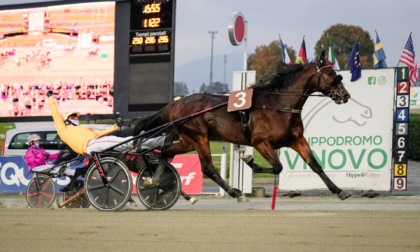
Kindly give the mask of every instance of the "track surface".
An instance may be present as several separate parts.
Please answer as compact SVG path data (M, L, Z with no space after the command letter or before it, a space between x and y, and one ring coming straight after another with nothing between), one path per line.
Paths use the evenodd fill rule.
M0 251L154 251L230 251L352 251L399 251L420 251L420 162L409 161L408 174L408 191L381 192L379 197L373 198L361 197L361 192L354 192L352 197L343 202L329 192L303 192L301 197L291 198L277 197L275 210L271 210L271 197L261 198L250 198L250 202L239 204L232 198L199 195L199 200L194 206L180 198L172 208L166 211L148 211L138 202L137 195L132 195L139 207L127 206L118 212L106 213L98 211L91 207L87 209L58 209L55 204L53 209L36 209L28 208L24 195L10 194L0 194ZM273 185L264 184L268 194Z
M292 199L278 197L275 211L271 210L271 198L251 198L249 203L238 204L234 199L209 196L202 196L199 202L192 206L181 198L172 209L165 211L149 211L141 206L134 208L128 206L119 212L103 213L92 208L84 209L32 209L26 207L24 195L0 195L1 206L0 211L0 251L258 251L420 251L420 196L388 196L369 199L358 196L341 202L336 196L305 196Z

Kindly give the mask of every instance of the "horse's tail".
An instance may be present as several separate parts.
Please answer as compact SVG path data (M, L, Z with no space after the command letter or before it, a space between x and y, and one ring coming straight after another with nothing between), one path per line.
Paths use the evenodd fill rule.
M170 122L169 113L168 113L171 107L171 103L157 112L149 116L139 119L134 129L133 134L134 136L138 135L143 131L148 131Z

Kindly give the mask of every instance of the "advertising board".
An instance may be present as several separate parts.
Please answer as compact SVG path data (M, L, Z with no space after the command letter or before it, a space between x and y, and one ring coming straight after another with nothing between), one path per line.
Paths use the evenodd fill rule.
M390 190L391 184L392 149L394 92L394 83L395 69L383 69L379 70L363 70L361 79L350 83L350 71L342 71L338 72L343 76L343 83L351 95L349 102L345 104L337 105L329 97L310 97L303 108L302 117L305 129L305 135L316 158L326 173L335 184L342 189L365 190ZM289 148L282 148L280 156L284 168L279 179L279 189L293 190L327 189L323 182L299 156L296 152Z
M15 157L0 157L0 193L26 193L26 188L33 175L30 171L22 156L17 156ZM188 194L202 194L203 176L198 155L194 154L188 154L186 155L179 155L175 156L171 163L177 170L180 176L183 191ZM69 183L70 179L67 177L59 177L53 179L56 184L58 190ZM138 174L133 172L131 174L133 178L133 193L136 193L136 187L135 182Z

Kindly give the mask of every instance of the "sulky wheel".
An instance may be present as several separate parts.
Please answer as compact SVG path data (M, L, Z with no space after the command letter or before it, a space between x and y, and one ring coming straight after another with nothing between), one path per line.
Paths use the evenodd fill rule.
M139 172L136 183L137 187L137 193L141 202L149 209L160 210L165 210L171 208L177 201L180 195L181 191L181 182L180 177L177 171L171 164L167 164L161 176L159 185L155 185L145 188L144 185L144 179L148 177L152 177L158 165L158 162L154 161L147 166Z
M52 179L45 175L38 175L30 180L26 189L26 199L28 204L33 208L47 208L51 206L55 200L56 196L56 187Z
M124 163L118 159L111 157L106 157L99 160L102 166L104 177L101 177L99 170L95 163L88 169L85 179L85 193L91 205L101 211L117 211L124 207L131 196L132 190L132 180L130 172Z

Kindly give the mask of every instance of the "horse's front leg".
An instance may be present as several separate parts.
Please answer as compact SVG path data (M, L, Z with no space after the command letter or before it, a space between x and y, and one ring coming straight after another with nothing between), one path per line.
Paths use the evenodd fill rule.
M255 149L261 154L263 158L273 166L270 168L265 168L258 165L253 162L254 161L252 157L253 156L242 156L241 158L247 165L251 167L254 173L264 173L279 174L282 170L283 168L281 163L275 150L271 145L269 142L264 142L254 146Z
M331 192L334 193L338 194L339 198L343 200L344 200L351 196L351 194L339 188L331 181L322 168L314 156L306 139L302 136L290 147L295 150L310 167L316 174L318 174L323 181Z

